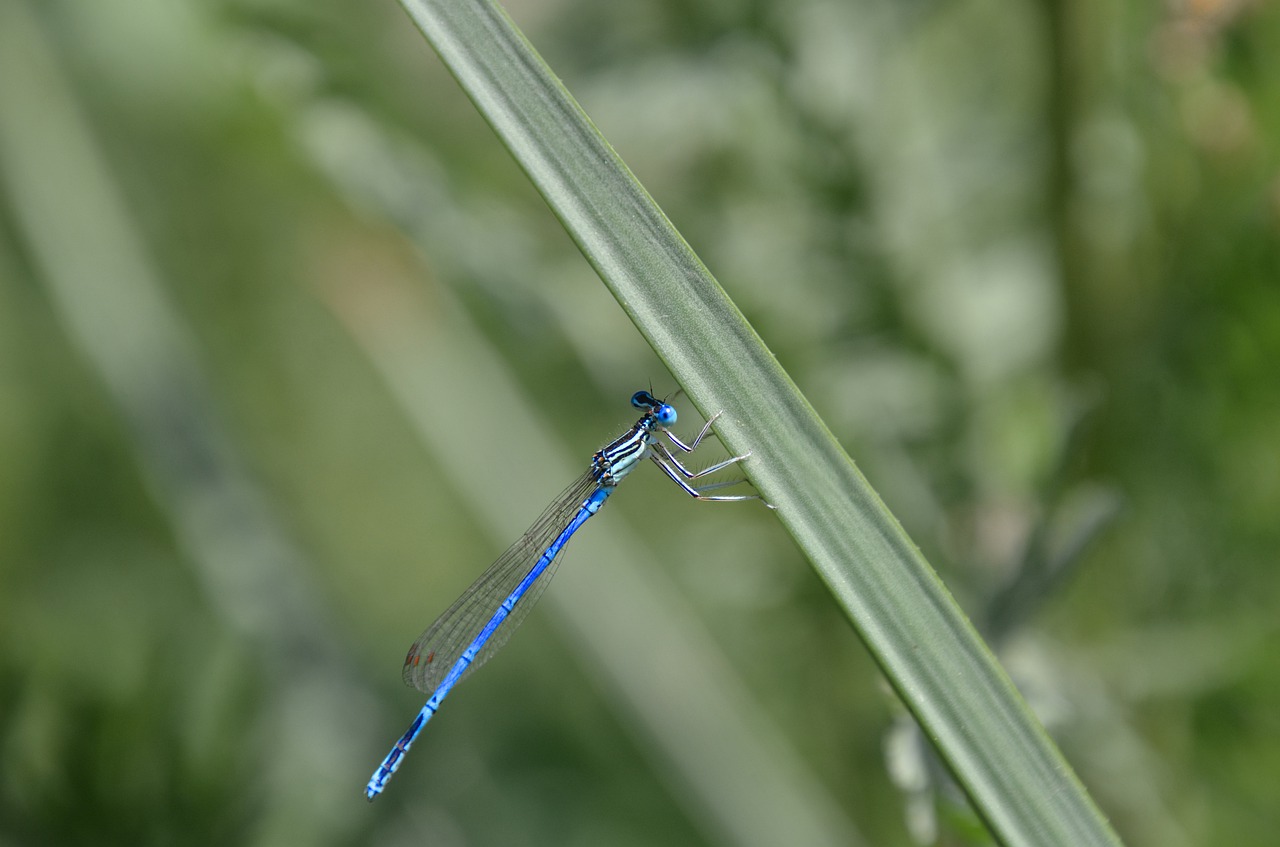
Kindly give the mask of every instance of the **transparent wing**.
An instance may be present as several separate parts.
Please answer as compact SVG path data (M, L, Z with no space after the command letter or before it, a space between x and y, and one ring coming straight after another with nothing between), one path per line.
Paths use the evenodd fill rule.
M487 569L415 642L407 654L402 674L406 683L428 694L433 693L455 663L492 617L499 606L515 589L559 534L566 528L597 484L589 471L565 489L522 536ZM459 680L463 679L499 650L527 615L553 576L559 561L553 561L529 588L508 617L497 629Z

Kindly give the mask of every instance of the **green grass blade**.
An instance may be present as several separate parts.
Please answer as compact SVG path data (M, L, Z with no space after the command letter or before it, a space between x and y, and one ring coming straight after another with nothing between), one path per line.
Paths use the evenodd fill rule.
M716 427L729 449L754 453L745 468L841 604L888 677L1002 843L1014 845L1118 844L1118 839L958 607L906 534L708 271L502 11L490 3L452 0L402 0L405 7L633 320L703 413L725 410Z

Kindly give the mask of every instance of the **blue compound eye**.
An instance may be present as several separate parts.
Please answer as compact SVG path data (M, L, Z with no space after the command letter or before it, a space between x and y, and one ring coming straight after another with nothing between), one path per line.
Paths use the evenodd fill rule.
M668 427L675 424L677 419L677 412L673 406L663 403L654 411L654 418L661 426Z

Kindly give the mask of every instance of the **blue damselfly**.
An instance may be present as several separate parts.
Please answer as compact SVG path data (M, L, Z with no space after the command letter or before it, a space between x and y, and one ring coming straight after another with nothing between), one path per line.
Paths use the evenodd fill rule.
M647 456L669 477L695 499L710 501L737 501L759 499L758 495L711 495L704 493L731 483L696 486L694 482L738 463L750 455L735 456L695 472L686 468L657 436L664 435L680 452L691 453L704 439L718 415L713 415L690 444L685 444L669 430L678 417L675 408L644 390L633 394L632 405L644 413L626 433L594 454L589 470L554 500L532 526L474 582L417 640L409 650L402 672L405 682L431 695L409 728L385 758L368 783L365 793L370 801L376 798L399 766L408 749L455 685L500 649L549 583L559 556L569 539L597 511L617 486Z

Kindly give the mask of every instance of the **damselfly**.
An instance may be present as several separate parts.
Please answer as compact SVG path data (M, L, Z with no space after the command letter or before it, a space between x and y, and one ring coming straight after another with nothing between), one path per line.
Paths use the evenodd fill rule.
M678 417L675 408L646 391L638 391L630 402L644 413L629 431L593 455L589 470L560 494L522 537L494 562L416 641L408 652L402 672L405 682L431 695L406 733L397 742L370 779L365 792L370 802L380 794L425 724L433 716L455 685L496 653L527 614L549 582L566 542L597 511L619 483L647 456L689 495L704 501L736 501L760 499L757 495L710 495L703 493L726 484L694 485L696 481L746 459L750 454L735 456L695 472L686 468L657 436L663 435L683 453L691 453L702 442L718 415L713 415L690 444L685 444L669 430Z

